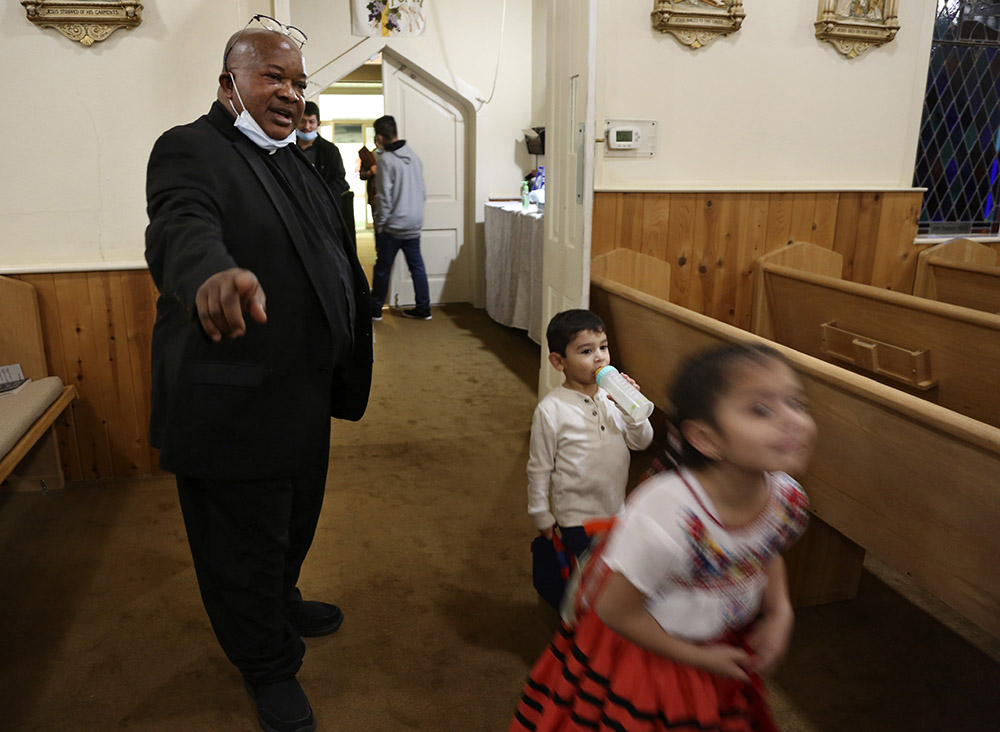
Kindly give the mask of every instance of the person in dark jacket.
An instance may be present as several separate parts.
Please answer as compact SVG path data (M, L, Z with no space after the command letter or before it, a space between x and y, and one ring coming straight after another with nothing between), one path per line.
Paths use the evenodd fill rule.
M304 113L296 131L297 143L309 161L314 164L321 176L337 197L350 189L346 179L346 173L341 154L337 146L319 135L319 107L315 102L309 101L305 103Z
M367 281L334 196L293 140L303 110L306 81L301 51L289 27L277 30L247 28L228 42L216 99L206 116L165 132L155 143L148 162L146 260L159 293L152 345L151 443L160 450L160 467L176 474L180 504L203 602L220 646L241 674L258 711L258 722L268 732L309 732L316 724L309 702L296 677L306 649L301 637L328 635L339 628L344 614L335 604L304 600L298 586L300 569L313 539L324 497L329 458L331 417L359 420L366 408L371 381L372 338Z
M319 135L319 106L314 102L308 100L305 104L305 111L296 132L297 144L303 151L306 157L316 168L338 200L352 238L354 237L354 224L353 195L346 180L346 172L340 151L335 144L328 141Z

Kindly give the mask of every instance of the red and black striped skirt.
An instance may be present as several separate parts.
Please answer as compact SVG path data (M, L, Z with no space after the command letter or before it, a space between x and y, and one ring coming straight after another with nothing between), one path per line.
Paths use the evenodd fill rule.
M703 670L680 664L635 645L608 628L593 612L586 612L573 627L562 627L549 647L532 669L509 730L516 732L657 732L669 730L679 732L778 732L764 700L759 677L752 684L720 677Z

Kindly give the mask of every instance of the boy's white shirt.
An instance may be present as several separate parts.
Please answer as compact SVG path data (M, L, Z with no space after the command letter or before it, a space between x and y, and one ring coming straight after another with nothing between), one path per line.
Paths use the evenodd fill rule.
M643 450L652 442L653 430L648 419L635 424L608 398L607 392L599 388L594 398L560 385L546 395L536 407L532 423L528 466L528 511L539 530L554 526L578 526L588 519L613 517L623 505L629 469L630 450Z

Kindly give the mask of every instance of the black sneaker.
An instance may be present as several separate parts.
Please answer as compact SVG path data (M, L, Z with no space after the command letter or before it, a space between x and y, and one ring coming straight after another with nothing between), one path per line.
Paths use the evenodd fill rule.
M317 725L307 698L296 678L292 678L278 683L253 685L245 681L246 689L257 706L259 723L264 732L315 732Z
M408 318L415 319L425 320L429 321L433 318L429 310L423 310L414 308L416 309L411 309L402 311L403 316Z
M301 637L318 637L330 634L339 629L344 619L344 615L341 609L333 604L316 601L301 601L286 606L285 613L288 620L297 631Z

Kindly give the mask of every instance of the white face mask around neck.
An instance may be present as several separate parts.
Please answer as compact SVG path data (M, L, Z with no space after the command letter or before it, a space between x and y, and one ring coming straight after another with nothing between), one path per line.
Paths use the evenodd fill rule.
M297 138L295 129L284 139L276 140L268 135L246 109L231 72L229 72L238 99L244 111L238 113L230 98L229 103L237 117L233 124L257 146L272 153L277 150L291 144Z

